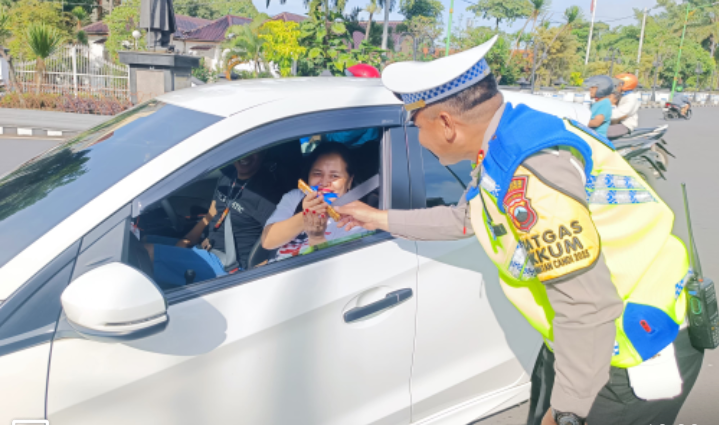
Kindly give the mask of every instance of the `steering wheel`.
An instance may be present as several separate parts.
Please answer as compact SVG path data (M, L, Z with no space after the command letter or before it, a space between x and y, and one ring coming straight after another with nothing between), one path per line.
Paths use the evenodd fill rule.
M179 217L176 213L168 198L164 198L161 202L161 205L168 218L170 221L172 227L175 231L180 232L184 229L180 221Z

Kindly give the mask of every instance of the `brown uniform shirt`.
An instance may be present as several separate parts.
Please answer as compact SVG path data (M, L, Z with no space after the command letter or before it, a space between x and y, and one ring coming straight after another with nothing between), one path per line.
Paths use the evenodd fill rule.
M623 303L614 286L604 259L600 258L594 267L561 283L547 285L548 298L555 312L554 326L555 380L551 401L552 407L558 411L571 412L583 417L587 416L598 393L608 380L616 332L614 321L623 312ZM404 211L390 210L388 215L390 232L404 238L414 240L455 240L473 236L473 231L466 216L467 203L464 194L456 207L441 206L428 209ZM522 164L544 180L554 185L565 193L581 199L585 198L585 180L581 163L566 150L548 149L526 159ZM492 120L484 138L485 146L496 130L504 108L502 107ZM477 169L473 174L473 186L478 176Z

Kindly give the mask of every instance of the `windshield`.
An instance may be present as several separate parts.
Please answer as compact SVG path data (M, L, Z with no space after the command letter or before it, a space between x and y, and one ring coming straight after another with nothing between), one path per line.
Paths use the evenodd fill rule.
M94 198L149 161L190 136L222 119L222 117L194 111L153 100L116 117L34 158L0 179L0 243L0 267L44 234Z

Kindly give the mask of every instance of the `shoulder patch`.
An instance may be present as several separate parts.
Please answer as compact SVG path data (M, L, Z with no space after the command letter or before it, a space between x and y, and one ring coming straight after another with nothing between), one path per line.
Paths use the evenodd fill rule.
M516 229L525 232L529 232L536 223L538 219L537 214L531 205L530 199L527 198L526 193L529 180L528 176L521 175L513 177L508 188L507 193L504 199L504 206Z

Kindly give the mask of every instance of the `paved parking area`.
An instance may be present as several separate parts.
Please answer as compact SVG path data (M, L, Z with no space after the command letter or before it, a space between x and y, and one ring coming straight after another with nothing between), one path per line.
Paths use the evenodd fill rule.
M5 138L0 138L0 177L11 171L19 165L61 142L55 139Z

